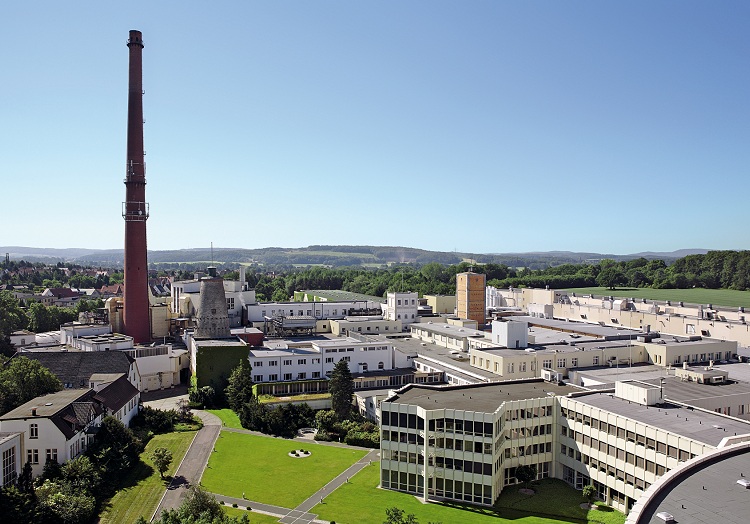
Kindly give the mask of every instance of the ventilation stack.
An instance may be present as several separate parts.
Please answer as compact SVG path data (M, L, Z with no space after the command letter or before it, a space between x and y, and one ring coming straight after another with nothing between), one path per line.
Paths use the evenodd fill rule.
M145 174L143 129L142 51L143 47L142 32L131 29L127 45L129 49L129 77L126 173L125 183L126 189L126 200L122 205L122 213L125 223L123 317L122 322L124 334L134 337L134 343L148 343L151 339L151 333L149 317L149 303L146 225L149 214L148 204L145 200Z
M195 331L194 335L196 339L218 339L231 337L225 291L223 278L215 276L215 268L209 268L210 277L200 279L200 303L197 314Z

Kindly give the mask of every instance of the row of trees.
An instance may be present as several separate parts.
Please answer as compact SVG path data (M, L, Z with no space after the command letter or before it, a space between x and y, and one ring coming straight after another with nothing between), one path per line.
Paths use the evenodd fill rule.
M624 261L607 259L591 264L564 264L543 269L514 268L499 264L470 265L466 262L450 265L429 263L422 266L408 265L397 265L387 269L343 268L318 267L303 269L290 269L281 274L271 274L257 269L247 272L246 278L250 286L255 288L258 300L286 301L296 290L311 289L339 289L376 296L384 296L387 291L400 290L416 291L421 294L455 294L456 274L470 270L486 274L488 284L497 287L537 287L566 288L600 286L612 288L617 286L665 288L683 288L696 287L750 290L750 251L715 251L702 255L692 255L679 259L668 267L664 260L640 258ZM226 278L238 278L238 272L229 272Z

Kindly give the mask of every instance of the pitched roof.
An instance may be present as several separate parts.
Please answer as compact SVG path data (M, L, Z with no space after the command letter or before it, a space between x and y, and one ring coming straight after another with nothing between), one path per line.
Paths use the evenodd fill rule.
M94 395L94 399L100 402L110 410L116 412L122 408L128 402L139 394L139 390L128 381L127 376L122 376Z
M100 351L92 352L72 351L68 352L58 351L27 352L16 355L36 360L59 378L64 385L68 384L75 388L88 387L90 378L94 374L110 374L115 373L128 375L133 359L123 352L116 351Z

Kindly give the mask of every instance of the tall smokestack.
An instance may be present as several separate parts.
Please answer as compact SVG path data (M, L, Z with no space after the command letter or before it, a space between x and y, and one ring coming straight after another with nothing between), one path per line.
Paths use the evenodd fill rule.
M123 326L124 333L133 337L136 343L144 343L151 340L149 312L146 224L149 214L148 204L145 200L145 171L143 138L142 69L142 54L143 44L141 31L131 30L127 45L129 49L129 78L126 175L126 200L121 208L125 221L124 295Z

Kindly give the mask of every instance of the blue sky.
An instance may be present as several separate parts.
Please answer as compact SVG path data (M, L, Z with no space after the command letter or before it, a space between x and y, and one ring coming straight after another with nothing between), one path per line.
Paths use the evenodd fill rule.
M0 57L4 73L0 88L0 179L4 196L0 209L0 246L120 248L125 234L120 205L124 195L128 52L125 45L130 28L143 31L145 145L151 218L148 223L149 248L308 246L312 244L400 245L438 250L486 253L561 250L625 253L686 248L747 249L750 158L750 2L405 1L358 2L333 0L312 2L5 2L0 9L4 34Z

